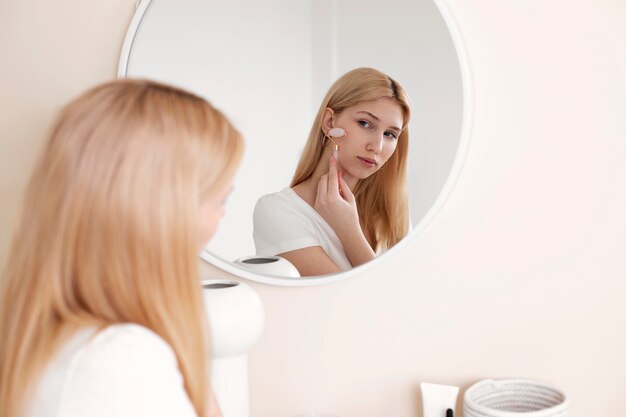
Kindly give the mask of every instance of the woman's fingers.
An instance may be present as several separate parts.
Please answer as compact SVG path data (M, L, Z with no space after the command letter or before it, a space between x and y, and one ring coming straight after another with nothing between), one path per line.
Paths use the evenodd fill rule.
M343 178L343 174L342 176L341 174L340 179L341 184L340 184L342 196L345 200L351 204L355 201L355 198L349 187Z
M358 213L356 205L355 198L345 180L343 179L344 173L339 170L338 164L336 159L330 158L330 165L328 173L321 176L317 188L317 194L314 207L326 221L335 231L340 230L347 230L358 224Z
M342 185L344 181L343 180L343 172L341 171L339 171L339 193L342 198L344 197L343 191L342 188L343 188Z
M339 184L337 160L333 157L330 158L330 163L328 177L328 191L333 193L333 195L339 195Z

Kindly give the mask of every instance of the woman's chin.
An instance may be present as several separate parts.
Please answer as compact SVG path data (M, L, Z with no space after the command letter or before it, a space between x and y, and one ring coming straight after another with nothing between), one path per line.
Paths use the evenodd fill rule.
M341 169L344 173L344 178L349 177L353 178L357 180L364 180L376 172L374 171L370 171L368 172L364 170L358 169L349 169L351 170L345 169Z

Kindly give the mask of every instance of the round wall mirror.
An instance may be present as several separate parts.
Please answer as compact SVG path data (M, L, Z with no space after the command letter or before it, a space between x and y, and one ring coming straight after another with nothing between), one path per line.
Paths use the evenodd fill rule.
M204 97L226 114L244 137L247 147L219 229L200 257L238 276L269 284L301 286L323 284L345 278L386 259L416 237L443 204L459 173L468 138L470 90L468 66L458 31L442 0L391 0L385 3L369 0L265 0L261 2L238 0L219 2L215 0L144 0L139 2L121 53L118 76L153 79L182 87ZM402 241L364 265L336 274L302 278L272 275L246 266L264 262L234 262L257 254L253 234L253 213L256 202L261 196L279 191L289 186L320 104L332 83L343 74L357 67L373 67L389 75L405 88L411 104L410 141L408 160L408 186L410 230Z

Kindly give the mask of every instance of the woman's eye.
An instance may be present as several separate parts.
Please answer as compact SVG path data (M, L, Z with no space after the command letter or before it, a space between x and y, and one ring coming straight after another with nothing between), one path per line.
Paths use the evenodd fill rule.
M360 120L358 123L363 127L371 128L371 124L368 122L364 120Z
M395 133L391 132L385 132L385 136L386 135L390 137L395 140L396 138L397 140L397 135Z

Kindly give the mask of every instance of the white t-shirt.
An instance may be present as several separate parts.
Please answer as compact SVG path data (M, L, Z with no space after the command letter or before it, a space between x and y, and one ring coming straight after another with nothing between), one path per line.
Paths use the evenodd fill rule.
M76 333L53 357L45 369L33 394L35 398L26 398L26 417L189 417L198 417L184 388L182 375L179 370L174 352L162 338L147 328L134 324L119 324L110 326L99 332L92 328L87 328Z
M253 234L257 255L270 256L307 247L321 246L335 264L342 270L347 270L353 268L338 237L334 231L315 209L305 202L292 188L288 187L281 191L263 196L256 203L253 216Z

